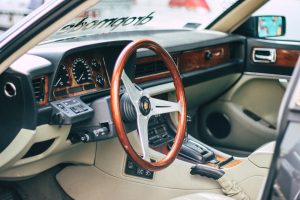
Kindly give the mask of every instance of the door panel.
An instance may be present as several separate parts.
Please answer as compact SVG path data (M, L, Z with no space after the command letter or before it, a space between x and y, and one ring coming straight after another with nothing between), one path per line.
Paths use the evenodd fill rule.
M236 150L248 152L250 153L258 147L276 138L276 129L275 131L278 110L285 90L276 77L260 77L253 75L244 75L240 81L228 92L217 100L199 110L199 126L201 135L198 136L205 142L213 146L218 147L227 148L231 151ZM226 120L230 127L226 133L224 133L224 124Z
M282 78L278 78L274 77L267 78L265 75L260 77L256 75L244 75L240 82L223 98L227 98L224 100L230 101L244 108L247 115L252 114L248 112L254 113L260 117L274 127L276 127L277 120L277 116L279 109L280 104L286 88L281 84Z
M227 92L216 100L202 107L198 111L198 138L207 143L228 153L232 153L237 156L246 155L265 143L276 139L277 135L276 126L277 128L277 118L280 104L290 77L299 55L300 51L300 47L299 43L293 42L282 42L266 40L252 39L248 39L246 63L245 72L242 78ZM275 56L275 60L270 58ZM275 55L271 55L273 51ZM255 61L257 57L259 61Z

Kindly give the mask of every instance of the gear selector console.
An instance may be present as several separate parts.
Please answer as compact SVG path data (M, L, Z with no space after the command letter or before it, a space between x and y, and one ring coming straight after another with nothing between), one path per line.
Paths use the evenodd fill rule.
M212 162L213 164L217 164L215 160L215 156L213 152L200 144L192 140L190 140L184 142L179 153L180 156L195 163L203 164L205 163ZM170 149L172 145L172 142L168 143L168 149Z

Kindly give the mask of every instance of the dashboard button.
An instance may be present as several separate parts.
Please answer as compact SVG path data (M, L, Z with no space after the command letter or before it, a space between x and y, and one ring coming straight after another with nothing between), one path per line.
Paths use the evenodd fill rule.
M63 105L70 106L76 104L78 104L78 101L74 99L66 101L62 102L65 104Z
M71 110L76 114L80 113L80 110L77 109L77 107L70 107Z
M138 166L136 173L138 176L144 176L144 169L143 169L139 167Z
M65 107L61 104L57 104L57 108L58 107L61 109L65 109Z
M153 176L153 172L148 170L145 170L145 176L151 178L152 180Z
M128 169L133 170L135 167L134 163L132 161L128 161L127 166Z
M86 111L88 110L88 108L82 105L78 105L78 106L81 110Z

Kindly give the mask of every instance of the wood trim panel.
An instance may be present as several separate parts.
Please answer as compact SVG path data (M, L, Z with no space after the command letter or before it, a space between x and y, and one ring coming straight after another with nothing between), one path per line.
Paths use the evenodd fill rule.
M300 52L299 50L293 50L281 49L277 49L276 52L276 60L275 65L276 65L284 67L289 67L294 68L298 59Z
M178 63L179 69L181 73L188 72L200 69L204 69L228 62L230 59L231 54L230 51L230 46L231 45L227 44L225 45L215 46L198 50L197 51L185 52L181 54L178 58Z
M190 51L172 54L173 59L177 65L180 73L190 72L192 71L205 69L229 62L232 56L231 54L233 46L230 44L221 45L204 48L197 50ZM144 82L158 79L168 77L171 75L167 70L166 72L162 72L145 76L137 77L135 79L135 83L140 83ZM148 57L142 58L137 59L137 65L144 64L161 61L161 59L157 56Z
M232 161L221 167L224 168L229 168L234 167L242 162L240 161L242 160L232 160ZM220 161L221 162L225 161L226 159L226 158L219 155L216 155L216 160ZM218 168L218 165L213 164L209 163L210 164L206 164L213 167Z

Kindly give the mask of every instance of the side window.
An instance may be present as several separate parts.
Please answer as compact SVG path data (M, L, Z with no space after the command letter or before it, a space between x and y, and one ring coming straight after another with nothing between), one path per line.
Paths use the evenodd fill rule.
M0 34L1 34L5 31L11 27L34 10L43 4L46 0L0 0Z
M298 0L270 0L270 1L266 3L266 4L253 14L253 16L272 15L276 15L285 16L286 20L286 32L284 36L276 37L270 37L267 39L278 40L300 41L300 34L299 19L299 15L300 1Z

